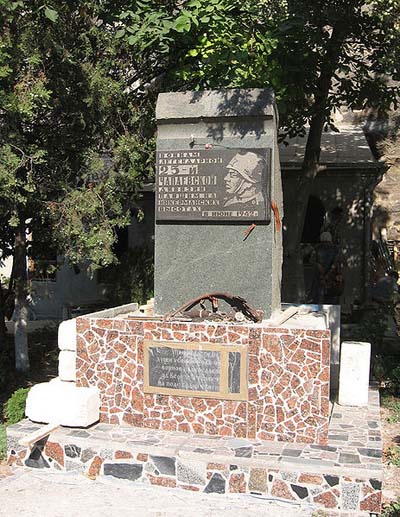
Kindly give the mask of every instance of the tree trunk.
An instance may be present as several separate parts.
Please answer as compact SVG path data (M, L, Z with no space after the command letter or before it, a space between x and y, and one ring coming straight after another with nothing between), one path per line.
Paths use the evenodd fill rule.
M14 263L15 265L15 313L16 317L15 326L15 367L18 372L26 372L30 367L29 363L27 331L28 312L27 293L27 280L26 257L26 242L25 225L21 222L16 230L15 237Z
M320 168L319 163L320 157L322 133L324 128L328 103L328 98L332 83L332 78L336 68L344 35L341 30L334 29L332 34L328 48L321 67L321 71L316 90L314 105L314 114L311 118L302 168L297 180L289 203L290 211L285 221L284 266L283 264L285 302L292 303L301 303L305 301L304 277L303 261L301 254L301 239L308 202L314 180Z
M4 345L6 337L5 313L5 299L1 282L0 280L0 352Z

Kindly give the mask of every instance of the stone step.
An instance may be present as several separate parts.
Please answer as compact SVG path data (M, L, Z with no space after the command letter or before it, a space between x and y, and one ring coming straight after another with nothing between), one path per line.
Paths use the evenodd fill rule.
M86 429L59 428L30 451L18 444L20 437L41 427L27 420L7 428L9 463L36 468L84 472L88 477L110 476L135 482L207 493L223 494L228 493L255 494L280 498L284 500L315 505L321 509L338 511L379 512L380 508L382 480L382 443L380 438L379 401L377 392L371 391L369 408L349 408L335 405L330 425L328 445L273 442L163 431L131 427L124 427L101 423Z

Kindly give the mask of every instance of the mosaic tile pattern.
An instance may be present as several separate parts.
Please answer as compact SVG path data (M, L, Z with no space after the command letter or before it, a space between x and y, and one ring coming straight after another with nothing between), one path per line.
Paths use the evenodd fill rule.
M326 443L329 411L329 331L273 328L253 324L205 323L178 323L155 321L139 321L124 319L101 319L81 317L77 319L77 386L97 386L101 393L101 422L116 424L126 424L154 429L233 437L308 443ZM143 352L143 343L145 339L158 341L215 343L247 347L248 353L248 401L226 401L210 398L184 397L172 395L145 394L143 390L144 359Z
M171 432L128 426L123 427L100 423L86 430L61 428L51 434L48 440L42 440L29 452L18 444L19 438L41 427L28 421L8 427L8 460L10 464L26 465L34 468L81 471L93 476L106 475L127 480L208 493L250 493L271 496L293 501L311 503L330 511L380 513L382 477L382 444L380 432L379 402L378 393L371 390L369 408L346 408L335 405L329 429L330 442L326 445L287 443Z

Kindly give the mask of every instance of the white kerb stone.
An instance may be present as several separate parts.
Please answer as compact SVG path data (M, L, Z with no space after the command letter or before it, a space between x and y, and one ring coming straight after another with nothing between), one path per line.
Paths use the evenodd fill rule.
M63 381L76 381L76 353L72 351L62 350L59 354L58 364L58 368L59 378Z
M339 388L339 397L338 401L340 405L355 406L368 406L368 396L369 380L371 344L366 342L346 341L342 343L341 352Z
M55 379L48 383L43 383L33 386L29 392L27 397L25 414L31 421L42 423L58 423L61 425L75 427L86 427L98 421L99 419L100 397L99 390L94 387L77 387L73 384Z
M60 350L76 351L77 334L76 329L76 319L71 319L62 322L59 326L58 331L58 346Z

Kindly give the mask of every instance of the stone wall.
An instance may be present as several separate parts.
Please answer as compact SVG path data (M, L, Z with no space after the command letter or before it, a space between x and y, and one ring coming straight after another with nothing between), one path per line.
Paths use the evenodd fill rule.
M330 331L274 328L254 324L200 323L170 323L158 321L138 321L127 319L80 317L77 321L77 386L96 386L101 392L100 421L106 423L132 425L146 428L268 440L325 444L327 435L329 408L329 351ZM214 343L247 347L248 354L248 401L238 401L144 393L144 357L143 346L144 340L185 343L190 342Z

